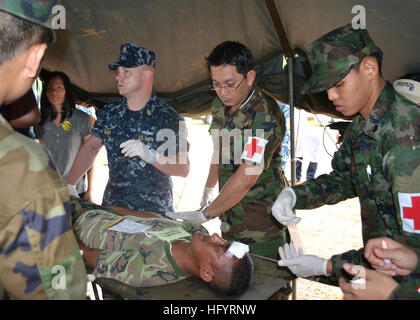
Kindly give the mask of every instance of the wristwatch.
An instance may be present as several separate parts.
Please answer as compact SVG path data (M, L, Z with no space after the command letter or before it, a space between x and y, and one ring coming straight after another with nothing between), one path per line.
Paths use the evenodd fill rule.
M206 208L207 210L208 205L205 206L201 209L200 210L203 215L206 219L206 220L210 220L211 218L208 214Z

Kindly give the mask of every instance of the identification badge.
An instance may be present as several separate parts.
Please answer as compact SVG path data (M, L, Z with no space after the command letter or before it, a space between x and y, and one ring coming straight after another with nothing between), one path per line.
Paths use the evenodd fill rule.
M151 227L149 226L129 220L127 220L122 218L118 218L111 223L104 227L104 229L125 233L132 234L144 232Z

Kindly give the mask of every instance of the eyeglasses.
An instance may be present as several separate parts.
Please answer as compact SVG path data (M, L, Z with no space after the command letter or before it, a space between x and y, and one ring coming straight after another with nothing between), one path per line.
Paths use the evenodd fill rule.
M233 84L228 85L224 86L223 86L216 84L212 83L210 86L210 90L216 91L224 89L227 90L234 90L238 89L241 84L246 78L245 76L236 86Z

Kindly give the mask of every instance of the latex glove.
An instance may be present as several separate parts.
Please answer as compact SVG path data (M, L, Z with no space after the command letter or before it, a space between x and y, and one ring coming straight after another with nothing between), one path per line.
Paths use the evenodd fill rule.
M79 198L79 197L78 193L76 189L76 185L67 184L68 189L70 196L76 197Z
M128 140L124 142L120 145L121 151L124 155L125 157L129 157L131 158L137 156L144 161L150 164L152 164L156 161L157 157L157 153L155 150L147 148L147 146L139 140Z
M294 214L292 210L296 202L296 197L295 193L293 189L289 187L284 188L277 198L272 207L272 214L276 219L279 222L284 225L297 224L301 219Z
M202 207L206 206L212 202L217 196L218 195L218 191L216 187L205 187L203 193L202 199L200 205Z
M191 222L202 223L207 221L207 219L203 214L201 210L196 210L198 211L175 212L167 212L164 214L173 220L179 219L185 221Z
M321 258L314 255L303 255L302 248L299 248L298 254L293 244L288 244L286 243L284 247L285 248L279 247L279 252L281 260L278 263L279 266L285 266L289 268L297 277L306 277L319 275L323 275L327 276L327 267L328 259Z

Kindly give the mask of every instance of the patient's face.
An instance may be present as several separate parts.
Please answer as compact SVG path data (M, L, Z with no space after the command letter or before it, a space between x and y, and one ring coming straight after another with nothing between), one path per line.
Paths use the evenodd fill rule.
M192 242L192 249L197 261L200 261L208 263L215 267L215 269L225 273L230 273L234 263L238 261L236 257L229 255L230 256L225 255L226 252L231 244L231 242L223 239L215 232L212 236L197 232L193 234L191 244Z

